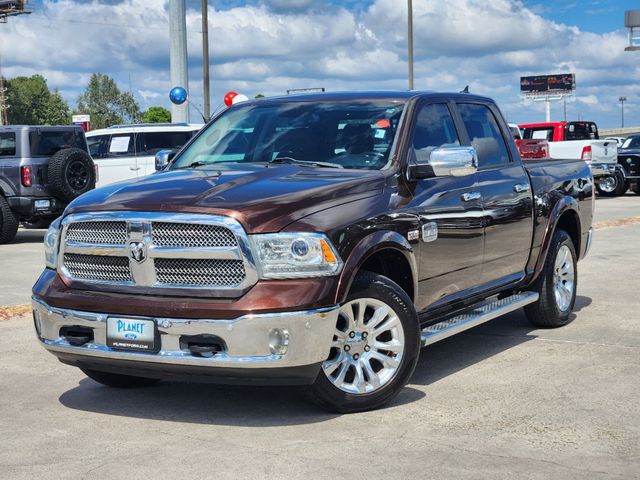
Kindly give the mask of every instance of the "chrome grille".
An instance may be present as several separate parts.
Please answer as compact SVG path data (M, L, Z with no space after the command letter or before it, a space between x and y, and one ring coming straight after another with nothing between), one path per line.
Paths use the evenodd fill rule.
M154 244L158 246L175 247L233 247L237 246L237 241L234 234L229 229L222 226L184 223L152 222L152 240Z
M239 285L245 279L245 270L242 260L196 259L168 259L160 258L155 260L155 264L156 278L159 283L171 285L176 285L220 287L231 287Z
M107 256L76 254L64 254L64 266L72 276L79 279L95 281L120 282L132 282L132 280L128 257Z
M252 258L248 236L238 221L226 216L157 212L101 212L72 214L64 217L59 260L59 273L76 287L92 288L97 284L106 291L124 291L133 293L177 295L186 290L190 295L208 297L234 297L240 295L258 281L258 273Z
M73 242L102 245L125 245L127 240L127 229L126 222L121 221L113 222L102 221L96 222L88 221L90 222L80 222L71 224L67 230L66 237L66 241Z

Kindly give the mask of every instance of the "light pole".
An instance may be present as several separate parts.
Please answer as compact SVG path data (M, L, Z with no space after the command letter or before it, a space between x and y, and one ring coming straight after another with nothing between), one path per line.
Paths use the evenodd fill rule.
M204 112L203 117L210 118L210 83L209 60L209 47L208 24L208 0L202 0L202 31L203 53L203 82L204 86L203 90L204 102L203 106Z
M412 0L408 0L408 56L409 78L409 90L414 90L414 63L413 56L414 58L413 47L413 15Z
M621 128L624 128L624 102L627 101L627 97L625 96L620 96L619 99L618 99L621 104Z

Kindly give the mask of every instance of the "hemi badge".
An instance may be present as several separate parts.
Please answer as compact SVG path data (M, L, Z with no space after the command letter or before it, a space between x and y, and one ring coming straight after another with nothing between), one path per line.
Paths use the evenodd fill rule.
M438 227L436 222L428 222L422 226L422 240L425 242L432 242L438 239Z
M407 237L409 241L415 241L419 239L419 231L417 230L412 230L408 232Z

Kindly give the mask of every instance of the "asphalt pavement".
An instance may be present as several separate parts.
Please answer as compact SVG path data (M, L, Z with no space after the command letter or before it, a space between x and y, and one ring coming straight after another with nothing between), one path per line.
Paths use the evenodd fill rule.
M424 349L417 369L409 385L389 407L378 411L343 416L324 413L308 401L303 388L239 387L167 383L144 389L117 391L96 384L74 368L60 364L37 344L29 316L0 321L0 479L99 479L163 478L218 479L342 478L527 479L640 479L640 298L637 293L637 267L640 263L640 249L628 247L639 243L640 224L599 229L590 256L579 264L578 296L573 323L557 330L536 330L528 324L521 310ZM6 256L2 250L2 281L17 285L13 269L22 264L16 252L38 250L28 241ZM637 216L629 202L640 198L598 200L599 216L619 202L624 216ZM28 298L28 291L17 291L18 301Z

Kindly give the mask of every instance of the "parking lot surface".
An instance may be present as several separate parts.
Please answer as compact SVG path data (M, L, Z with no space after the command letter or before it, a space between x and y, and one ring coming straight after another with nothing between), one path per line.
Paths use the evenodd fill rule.
M250 478L468 478L587 479L640 478L640 297L636 294L640 249L628 247L639 244L640 224L598 230L590 256L579 265L578 296L573 323L556 330L534 330L519 311L424 349L412 381L386 410L341 416L325 413L308 401L302 388L239 387L168 383L144 389L115 391L87 379L79 370L60 364L37 344L29 316L0 321L0 439L0 478L18 479L100 478L104 479L157 478L229 479ZM25 252L23 261L2 251L2 282L16 285L14 269L35 255L41 265L39 243L25 242L9 248ZM597 201L598 215L637 216L640 198L628 196L621 199ZM15 293L17 302L27 301L28 294L22 285ZM623 205L617 214L613 202Z

